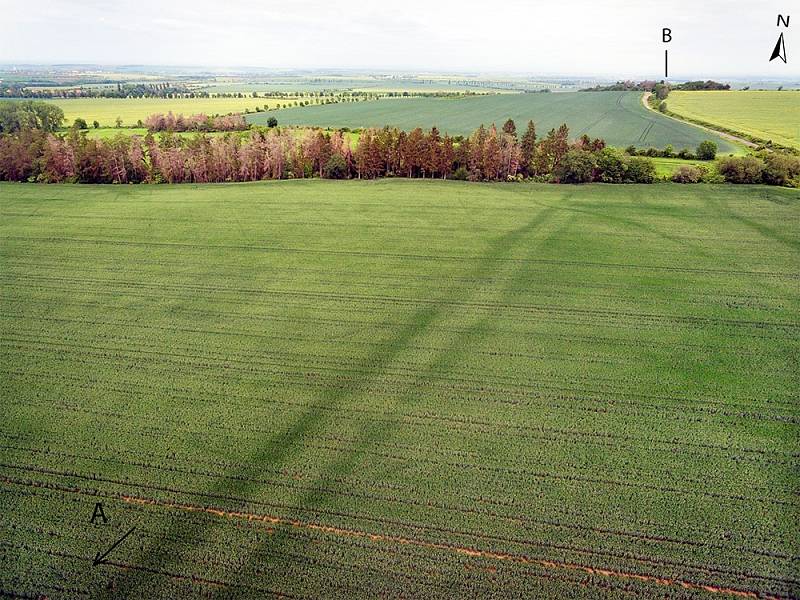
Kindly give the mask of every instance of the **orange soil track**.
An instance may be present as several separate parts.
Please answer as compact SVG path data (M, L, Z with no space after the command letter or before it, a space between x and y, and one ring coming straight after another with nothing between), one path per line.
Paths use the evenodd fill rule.
M450 552L471 557L505 561L526 565L533 565L552 570L566 570L574 572L582 572L592 575L625 580L634 580L664 586L672 586L741 598L748 598L768 600L784 600L780 597L752 591L697 583L689 581L583 565L576 563L531 558L526 556L440 543L393 535L374 533L353 529L349 529L269 515L227 510L205 506L174 502L167 502L145 497L120 494L113 494L115 499L131 504L157 507L195 513L201 513L229 519L236 519L290 527L299 529L368 540L375 542L384 542ZM25 482L1 476L0 481L8 483L33 487L48 487L34 482ZM134 568L134 566L109 562L108 564L124 568ZM62 490L81 494L81 490L58 487Z
M525 556L425 541L404 537L373 533L351 529L345 529L321 524L283 518L275 516L227 510L181 503L163 502L152 499L124 495L119 497L122 501L133 504L156 506L190 512L199 512L225 518L267 523L271 525L281 525L331 534L365 539L375 542L386 542L452 552L473 557L528 564L550 569L560 569L585 572L589 574L612 578L636 580L666 586L674 586L743 598L766 598L773 600L779 599L751 591L707 585L681 580L593 567L572 563L530 558Z

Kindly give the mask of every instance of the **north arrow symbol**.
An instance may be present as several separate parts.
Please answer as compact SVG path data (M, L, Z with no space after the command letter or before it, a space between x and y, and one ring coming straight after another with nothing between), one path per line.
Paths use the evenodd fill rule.
M126 533L109 548L106 552L101 555L100 552L97 553L93 561L93 566L106 563L105 558L120 544L136 529L133 527Z
M784 35L785 34L781 33L777 41L769 61L779 58L785 63L787 63L786 52L784 39Z

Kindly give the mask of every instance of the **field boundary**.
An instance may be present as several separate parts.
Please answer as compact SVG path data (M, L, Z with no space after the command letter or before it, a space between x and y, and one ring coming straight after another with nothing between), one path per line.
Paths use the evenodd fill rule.
M651 106L649 100L652 94L651 92L645 92L642 96L642 103L648 110L676 121L694 126L705 131L719 135L731 142L743 145L749 148L757 148L767 142L760 139L758 143L741 136L741 132L734 132L713 124L686 118L670 111L662 113Z

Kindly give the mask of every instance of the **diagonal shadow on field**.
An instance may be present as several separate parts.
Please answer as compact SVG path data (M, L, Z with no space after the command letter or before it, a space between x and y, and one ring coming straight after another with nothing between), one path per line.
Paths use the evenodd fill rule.
M614 225L624 225L632 229L641 231L663 239L676 245L681 248L690 248L699 256L707 258L713 258L713 255L709 253L698 244L693 243L688 238L670 234L662 228L658 228L640 221L626 217L612 214L604 210L593 210L586 208L580 208L573 206L566 206L562 209L574 212L588 215L594 218L602 220ZM569 194L564 197L568 200L573 194ZM624 191L629 194L630 187Z
M426 384L434 381L437 375L456 367L478 342L493 330L494 314L485 314L460 331L446 346L440 348L415 372L414 383L406 384L403 389L394 388L397 395L393 409L407 409L414 401ZM526 249L526 258L532 258L536 247L525 243L527 234L540 229L547 221L555 209L549 208L542 211L528 223L495 240L470 275L479 280L496 272L497 260L507 258L517 249ZM310 484L311 488L324 485L332 478L342 478L357 470L363 452L378 442L388 442L392 437L395 426L388 421L370 422L341 459L332 462L325 468L325 473ZM521 262L496 300L501 303L514 299L512 294L519 284L529 282L531 278L531 263ZM418 331L420 335L433 324L434 320L443 316L451 301L467 301L477 294L473 291L459 294L449 291L444 294L443 303L425 314L431 318L424 328ZM274 555L289 538L291 531L285 527L275 531L259 549L260 555ZM298 503L300 507L319 508L320 499L312 493L307 493ZM268 572L260 575L260 582L268 587L276 587L281 583ZM240 570L241 577L247 577L247 568ZM226 595L221 590L214 598L222 598ZM260 558L256 555L252 555L250 561L254 563ZM410 339L403 341L403 347L414 340ZM375 575L384 575L378 568ZM307 541L300 547L308 547ZM393 590L381 590L386 594Z
M776 228L770 227L752 219L739 214L723 201L710 196L708 200L709 205L716 211L719 216L735 221L743 225L770 240L787 245L792 249L796 251L800 250L800 239L796 238L792 238L779 232ZM765 194L767 197L774 192L766 191Z
M425 304L408 317L387 344L380 346L358 366L357 370L365 374L360 378L351 380L343 386L331 386L316 399L328 408L346 402L377 377L433 326L439 320L447 316L454 302L469 300L476 292L455 287L441 289L433 302L427 299ZM262 468L279 469L299 451L297 445L303 438L323 430L328 424L330 411L312 406L284 432L279 432L260 446L249 451L249 459L238 472L228 473L202 492L231 500L253 498L264 491L266 484L257 480ZM547 207L537 212L527 223L492 240L483 256L466 276L471 279L482 279L492 274L498 266L498 262L524 247L528 235L541 227L559 207ZM171 518L169 527L160 533L154 542L144 547L133 564L154 566L163 571L182 572L181 557L186 551L185 524L180 517ZM387 438L392 433L387 424L372 422L358 437L349 449L338 459L325 466L324 471L309 487L313 489L331 479L352 472L362 458L362 450L378 440ZM481 337L489 326L489 319L484 319L469 327L448 345L438 350L421 372L414 375L422 379L455 363L468 351L471 342ZM230 570L224 574L226 582L247 586L251 565L257 563L262 572L267 567L264 556L273 556L287 539L288 529L277 527L257 553L239 559L234 572ZM114 597L146 598L154 576L144 570L128 569L114 579ZM310 490L297 500L296 505L300 510L312 509L320 503L319 496ZM213 598L229 597L232 591L228 586L205 594ZM271 581L262 574L256 583L259 591L281 582ZM413 389L408 386L398 395L403 403L413 401ZM192 532L192 538L204 538L196 528ZM206 527L214 527L209 518Z

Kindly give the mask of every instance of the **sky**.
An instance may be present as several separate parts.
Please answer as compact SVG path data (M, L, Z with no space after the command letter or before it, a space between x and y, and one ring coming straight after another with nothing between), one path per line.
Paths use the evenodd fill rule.
M3 17L0 39L0 63L58 63L129 64L229 67L244 66L281 69L320 68L625 77L663 78L665 47L670 51L670 76L793 78L800 77L800 17L800 5L796 1L748 0L494 0L279 0L42 0L34 5L22 0L0 0L0 13ZM780 32L784 30L788 64L768 60ZM776 27L778 13L790 15L790 28ZM672 28L673 42L662 44L662 27Z

